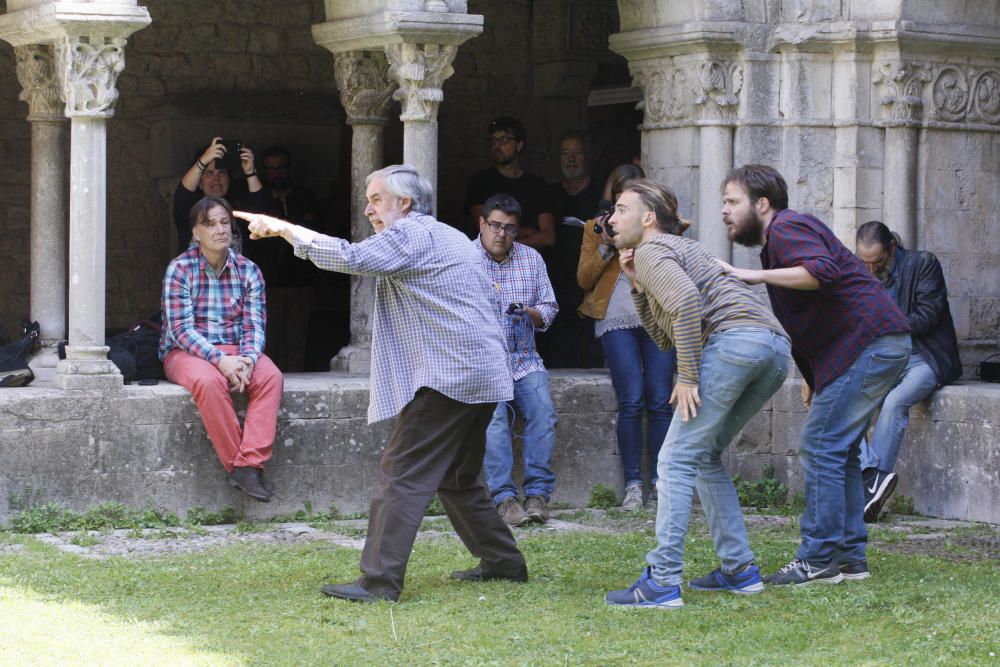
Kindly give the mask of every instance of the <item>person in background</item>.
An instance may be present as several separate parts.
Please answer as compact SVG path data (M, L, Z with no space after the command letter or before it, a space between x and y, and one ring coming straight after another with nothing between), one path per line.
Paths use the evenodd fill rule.
M865 522L875 522L897 483L897 475L893 472L908 421L909 409L916 403L924 400L939 388L958 379L962 373L956 333L951 315L943 272L939 260L931 253L905 249L887 226L878 221L870 221L859 227L856 236L856 255L885 287L910 324L913 347L909 360L898 383L887 394L875 423L871 441L863 439L861 445L861 464L865 498Z
M650 464L650 490L655 489L657 477L655 464L673 415L670 403L674 371L674 352L661 350L643 327L631 296L632 282L622 271L613 237L609 235L606 215L585 225L576 279L586 295L577 312L595 320L595 334L601 343L618 401L617 442L623 468L625 491L622 509L635 512L643 507L644 486L641 467L643 448L643 418L646 414L645 446ZM616 201L626 180L645 177L640 167L624 163L613 170L604 187L604 198L611 202ZM651 510L656 507L657 493L649 492L647 502Z
M548 268L557 301L564 312L546 333L538 337L539 350L548 368L591 368L603 366L603 355L593 333L593 319L580 316L577 311L583 300L584 292L578 285L576 277L584 230L575 222L592 219L598 211L602 193L602 185L591 178L589 161L590 151L586 135L576 130L568 130L559 139L559 162L562 179L549 186L549 197L554 211L556 226L556 242L550 253Z

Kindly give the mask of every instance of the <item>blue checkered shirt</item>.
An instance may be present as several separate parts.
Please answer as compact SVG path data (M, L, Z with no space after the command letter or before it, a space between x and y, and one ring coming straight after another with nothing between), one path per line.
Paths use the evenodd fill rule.
M462 403L494 403L513 399L513 382L495 303L496 297L480 258L463 233L429 216L412 212L383 231L357 243L323 235L295 226L293 244L296 254L323 269L377 278L374 311L369 424L396 416L421 387L428 387Z
M543 362L536 349L532 330L527 326L528 335L524 335L526 314L512 317L504 312L509 304L517 303L537 309L543 321L542 332L550 327L559 310L543 259L539 253L531 247L515 242L503 261L497 262L483 246L480 237L472 242L478 249L484 265L498 295L498 314L502 319L514 381L519 380L531 373L545 370Z

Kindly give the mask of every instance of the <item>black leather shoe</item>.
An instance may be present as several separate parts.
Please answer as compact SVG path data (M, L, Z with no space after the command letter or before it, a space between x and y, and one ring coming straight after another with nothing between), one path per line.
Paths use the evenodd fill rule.
M269 502L271 499L271 494L261 485L260 476L260 472L257 468L251 467L236 467L229 475L229 484L239 489L247 495L261 502Z
M522 583L527 581L528 577L527 569L525 564L519 564L512 567L495 566L491 567L484 567L483 564L467 570L454 571L450 574L452 578L463 581L478 582L498 580L504 580Z
M322 593L327 596L356 602L367 603L372 603L382 601L395 601L390 598L374 594L370 592L355 581L350 583L338 584L329 584L322 587Z
M274 485L270 481L265 478L263 470L259 470L258 476L261 485L269 495L273 497L275 489Z

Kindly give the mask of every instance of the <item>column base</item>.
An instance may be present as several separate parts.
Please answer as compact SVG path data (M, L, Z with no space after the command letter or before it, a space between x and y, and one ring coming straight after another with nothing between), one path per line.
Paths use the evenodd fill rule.
M41 340L41 349L29 360L29 366L34 374L36 382L41 383L52 383L55 377L59 360L58 355L58 341L52 340Z
M123 377L115 364L107 358L109 348L105 346L67 346L66 351L66 359L58 361L54 381L59 388L66 390L88 390L109 391L120 390L124 385Z
M371 368L371 351L369 346L349 345L340 349L337 354L330 360L330 367L331 371L345 372L350 375L357 376L369 375Z

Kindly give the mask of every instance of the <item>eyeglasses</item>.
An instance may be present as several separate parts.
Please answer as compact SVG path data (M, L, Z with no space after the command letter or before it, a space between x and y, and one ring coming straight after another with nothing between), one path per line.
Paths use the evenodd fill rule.
M503 136L501 137L491 137L487 140L491 146L498 145L505 146L518 141L517 137L509 136Z
M516 224L504 224L499 222L486 220L486 223L491 231L496 234L503 232L507 235L512 236L516 235L518 229Z

